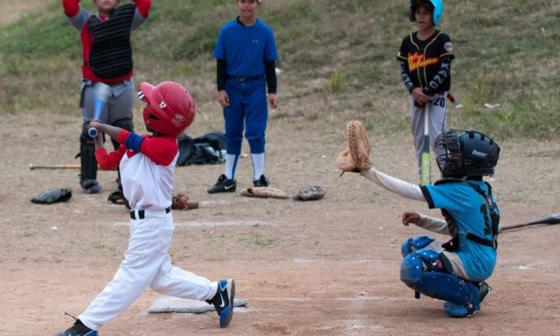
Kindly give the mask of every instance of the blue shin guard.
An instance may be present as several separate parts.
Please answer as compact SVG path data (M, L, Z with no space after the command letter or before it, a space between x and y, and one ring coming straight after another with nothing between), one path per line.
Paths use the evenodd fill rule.
M428 296L434 298L446 301L445 309L449 316L460 317L470 316L480 309L480 304L479 289L472 283L447 272L437 266L437 262L439 258L439 254L432 250L421 250L416 252L408 254L404 259L401 265L400 278L405 284L417 292Z

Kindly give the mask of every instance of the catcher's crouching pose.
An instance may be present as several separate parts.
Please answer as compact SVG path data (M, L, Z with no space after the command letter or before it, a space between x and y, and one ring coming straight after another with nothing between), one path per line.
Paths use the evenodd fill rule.
M191 97L181 85L173 82L163 82L155 87L146 83L142 83L139 95L147 105L144 109L143 116L147 130L154 134L150 136L141 136L129 131L95 121L91 121L91 126L108 135L122 145L115 151L109 154L105 149L100 136L95 139L97 161L102 169L120 168L124 195L131 205L130 237L128 247L123 260L113 279L80 316L73 326L58 336L97 336L97 329L107 324L137 299L147 287L164 294L188 299L204 300L214 305L219 316L219 324L222 328L227 326L232 318L235 288L234 280L228 279L212 283L205 278L173 266L168 253L174 228L171 207L175 165L178 155L177 136L192 123L195 115L195 105Z
M499 229L499 211L489 184L483 181L483 176L492 175L499 158L500 148L492 139L476 131L461 131L450 129L437 137L435 143L437 162L443 178L434 184L422 186L413 185L383 173L372 167L368 159L369 145L356 145L351 142L361 142L350 139L350 154L345 157L354 163L345 166L338 163L339 168L348 171L359 171L361 175L385 189L410 199L428 202L429 208L440 208L445 220L430 217L411 212L403 212L402 221L404 225L414 224L430 231L451 236L452 240L442 245L427 235L408 239L403 243L401 251L404 258L401 265L400 277L405 284L415 290L417 299L422 294L445 301L444 307L447 314L453 317L464 317L471 316L480 310L480 304L488 293L490 288L484 281L490 277L496 264L497 237Z

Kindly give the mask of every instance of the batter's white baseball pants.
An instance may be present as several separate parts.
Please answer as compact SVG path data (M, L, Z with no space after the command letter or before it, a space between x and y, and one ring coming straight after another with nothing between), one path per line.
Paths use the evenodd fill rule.
M130 223L130 235L128 248L124 255L124 259L112 280L79 317L83 324L91 329L96 330L105 325L115 318L137 299L148 286L159 293L187 299L204 300L210 299L216 294L217 286L205 278L171 265L170 257L168 253L174 229L172 212L167 213L163 210L155 211L145 210L145 219L132 219Z

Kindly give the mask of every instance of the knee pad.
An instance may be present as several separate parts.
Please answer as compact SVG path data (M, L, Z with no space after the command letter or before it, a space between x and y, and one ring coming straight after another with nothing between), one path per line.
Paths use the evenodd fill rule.
M429 236L417 236L419 237L410 238L403 243L401 247L401 252L404 258L405 257L414 252L424 248L436 240Z
M425 266L423 261L417 256L413 253L410 253L404 258L401 264L400 275L401 281L411 288L416 289L417 282L421 281L424 271Z
M89 123L84 123L80 137L80 154L81 166L80 181L91 180L96 180L97 172L97 162L95 156L95 147L92 137L91 139L87 133L87 130Z
M458 305L472 307L473 310L478 310L480 306L480 300L479 289L472 283L449 273L439 270L430 270L430 265L437 261L437 252L430 250L425 250L407 255L402 262L400 276L402 281L409 287L417 292L433 298L451 302Z
M400 272L401 280L410 287L414 289L415 284L419 281L421 281L424 273L431 271L438 271L443 270L438 265L439 257L439 253L429 249L425 249L420 251L408 254L403 260L401 264L401 270Z

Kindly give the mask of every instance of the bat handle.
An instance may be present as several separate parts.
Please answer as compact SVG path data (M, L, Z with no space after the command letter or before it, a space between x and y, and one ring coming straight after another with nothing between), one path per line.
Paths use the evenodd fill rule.
M88 128L88 133L89 137L94 138L96 138L98 135L98 130L96 129L97 128L92 127Z

